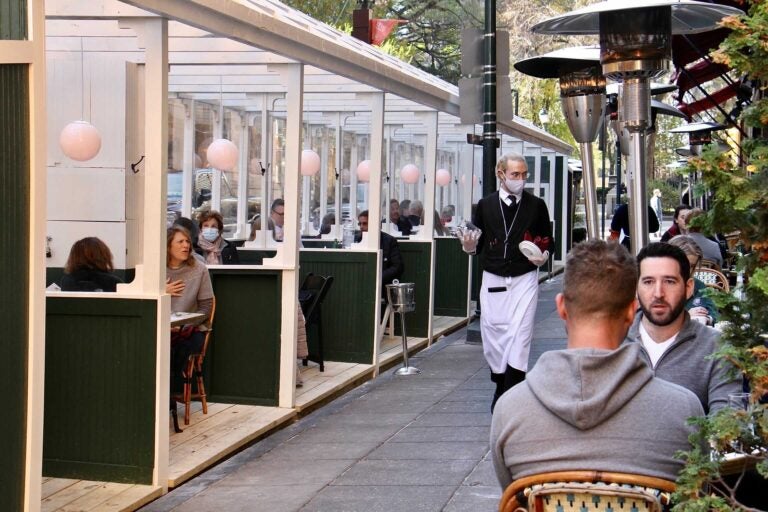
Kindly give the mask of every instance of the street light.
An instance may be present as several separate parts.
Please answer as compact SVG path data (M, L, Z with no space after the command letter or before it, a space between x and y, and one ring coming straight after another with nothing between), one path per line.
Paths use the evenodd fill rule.
M689 0L647 0L639 6L637 0L609 0L542 21L531 29L536 33L581 35L600 34L600 61L606 78L623 82L620 104L620 117L630 136L629 180L631 185L630 202L630 231L633 250L637 252L648 243L647 223L645 161L645 134L651 123L650 80L665 73L671 58L671 35L703 32L713 29L724 16L741 14L738 8Z
M548 112L545 107L540 109L538 116L541 124L546 130L546 125L548 125L550 120Z
M584 185L585 206L587 225L587 235L589 239L599 239L596 192L594 176L592 145L597 135L604 117L606 84L599 65L599 55L597 47L574 47L554 51L538 57L534 57L517 62L514 67L522 73L539 78L559 78L562 109L570 130L576 141L580 144ZM543 126L549 122L548 112L543 107L539 113L539 118Z

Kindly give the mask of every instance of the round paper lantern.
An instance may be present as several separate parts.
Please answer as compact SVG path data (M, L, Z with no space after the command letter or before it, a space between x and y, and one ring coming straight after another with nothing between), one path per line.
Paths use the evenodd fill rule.
M356 170L358 181L365 183L369 182L370 178L370 160L362 160L358 165Z
M445 186L449 184L451 180L451 176L449 171L445 169L438 169L436 172L436 183L440 186Z
M216 139L207 147L207 159L210 165L215 168L224 171L232 170L238 162L238 148L234 143L227 139Z
M101 137L97 129L91 124L85 121L75 121L66 125L62 131L59 138L59 144L65 155L73 160L80 161L86 161L95 157L101 149Z
M400 175L403 182L409 184L413 184L417 182L419 177L419 169L413 164L407 164L400 170Z
M300 166L301 175L306 176L313 176L319 172L321 163L319 155L313 150L309 149L306 149L302 151Z

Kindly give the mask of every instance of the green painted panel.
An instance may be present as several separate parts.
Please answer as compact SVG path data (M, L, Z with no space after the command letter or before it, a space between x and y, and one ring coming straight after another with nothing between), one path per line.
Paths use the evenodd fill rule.
M473 257L471 263L472 284L471 291L470 299L479 303L479 294L481 286L482 278L482 271L480 267L480 257Z
M108 298L47 297L43 476L149 484L152 480L154 457L157 301Z
M0 276L0 289L7 291L0 309L0 324L4 327L0 339L0 386L5 395L0 432L0 498L4 510L21 510L25 486L24 475L25 466L28 363L28 330L29 230L30 184L28 98L28 67L24 65L0 65L0 177L0 218L4 219L0 226L0 256L4 269ZM0 11L0 21L5 17Z
M449 238L435 238L435 252L434 310L434 315L465 317L467 313L469 268L468 262L469 256L464 253L458 240L453 237Z
M60 267L48 267L46 270L46 286L47 286L53 283L59 284L64 273L64 269ZM115 269L114 274L121 278L124 282L129 283L135 278L135 269Z
M0 0L0 40L27 40L27 16L29 0Z
M563 207L565 203L565 193L563 185L563 172L567 173L564 167L564 156L557 156L555 159L554 210L553 218L556 220L555 225L558 230L564 218L564 212ZM563 258L562 251L563 246L569 247L570 241L565 242L569 245L565 245L559 240L561 231L558 231L554 236L556 243L554 258L559 259Z
M275 250L249 250L238 248L238 255L241 265L262 265L264 258L268 258L272 257L276 254Z
M331 240L307 239L303 239L302 244L304 248L341 248L341 241Z
M540 183L545 184L550 183L550 162L549 157L542 156L541 161L541 172Z
M216 310L211 343L206 357L205 382L210 401L216 402L276 406L278 401L281 309L281 272L276 270L245 269L234 267L223 269L211 269L210 273L216 299Z
M425 242L400 242L399 246L403 258L404 270L400 282L415 282L415 298L416 306L415 311L406 314L406 328L408 336L419 337L427 337L431 334L428 331L430 315L429 304L431 261L431 243ZM400 325L398 321L396 327Z
M323 321L324 359L329 361L352 362L373 364L373 354L376 299L376 254L368 252L344 251L300 251L300 282L310 272L320 275L334 277L334 282L322 306ZM308 332L310 345L316 342L315 332Z

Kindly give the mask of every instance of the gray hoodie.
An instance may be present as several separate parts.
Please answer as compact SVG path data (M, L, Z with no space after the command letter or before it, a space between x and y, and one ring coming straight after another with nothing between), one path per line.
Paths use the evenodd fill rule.
M732 366L727 362L709 357L717 348L719 332L696 321L691 320L690 316L685 312L685 321L674 343L662 354L653 370L656 376L689 389L697 395L706 413L714 412L728 405L728 394L742 392L742 378L736 374L729 376ZM641 355L650 367L650 359L642 344L639 328L643 313L639 311L628 333L626 342L635 343L641 347Z
M615 350L575 349L545 352L523 382L505 393L496 404L491 427L491 447L495 471L503 489L515 479L544 472L571 470L597 470L632 473L674 480L683 463L673 457L676 450L689 450L688 436L693 429L685 423L687 418L704 414L695 394L679 386L654 377L651 371L639 355L640 346L631 343Z

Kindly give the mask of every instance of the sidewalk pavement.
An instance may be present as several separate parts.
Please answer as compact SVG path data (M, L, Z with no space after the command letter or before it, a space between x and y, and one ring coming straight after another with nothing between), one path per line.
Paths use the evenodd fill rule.
M496 511L501 492L491 464L489 449L490 405L493 387L480 345L466 343L466 328L442 339L410 359L411 365L422 369L421 375L401 377L389 371L293 424L257 443L143 508L145 512L227 511L296 511L371 512L397 510L420 511ZM541 284L531 356L532 365L543 351L565 347L565 329L555 310L554 297L561 287L561 275Z

